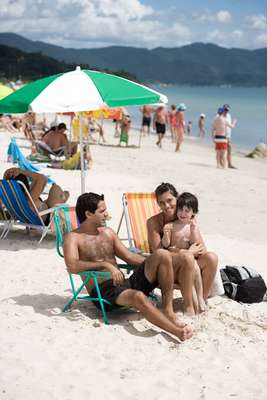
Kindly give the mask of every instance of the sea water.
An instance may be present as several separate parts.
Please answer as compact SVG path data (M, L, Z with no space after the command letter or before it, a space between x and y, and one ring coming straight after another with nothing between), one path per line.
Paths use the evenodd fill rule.
M235 148L246 150L254 148L260 142L267 143L267 87L259 88L225 87L201 87L154 85L151 87L168 97L168 110L171 104L185 103L187 107L185 114L186 122L192 121L192 136L198 136L198 120L201 113L206 114L206 142L211 142L211 127L218 108L225 104L229 104L231 108L230 112L233 119L237 119L237 125L232 131L232 141ZM130 106L128 110L130 113L133 121L133 125L140 126L141 122L141 114L139 108Z

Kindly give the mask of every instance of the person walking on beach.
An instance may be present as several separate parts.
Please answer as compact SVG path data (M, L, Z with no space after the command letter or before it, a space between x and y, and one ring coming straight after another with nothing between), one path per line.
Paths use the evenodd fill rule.
M227 162L228 168L237 169L232 163L232 153L231 136L232 128L230 127L226 127L227 146ZM224 115L229 124L232 124L232 120L231 115L229 111L230 110L230 106L228 104L224 104L223 107L224 111Z
M170 128L172 141L174 144L176 141L176 105L172 104L174 105L171 105L171 109L168 114L168 120Z
M206 118L205 114L201 113L198 121L199 135L200 138L204 138L206 132L205 125L205 116Z
M183 341L190 338L193 333L191 327L184 324L178 324L173 309L173 273L171 257L166 250L159 250L146 258L135 253L131 253L122 243L113 230L105 226L105 222L108 216L104 195L100 195L93 193L85 193L79 196L76 205L76 212L80 224L79 228L65 235L64 240L64 256L66 265L69 272L74 273L90 270L107 271L112 275L110 279L101 279L99 285L102 297L112 304L105 307L107 311L123 306L132 307L138 310L148 321ZM157 286L161 288L162 298L162 312L154 306L147 296ZM116 256L135 267L134 272L127 280L117 266ZM97 297L96 289L92 279L87 286L87 290L92 297ZM93 302L96 307L101 308L99 302Z
M153 110L149 105L144 105L140 110L142 113L142 118L141 135L149 135L150 133L151 117Z
M228 122L224 114L224 108L220 107L218 110L217 116L215 118L213 123L212 130L213 139L215 144L216 156L217 168L221 168L225 169L226 167L226 161L227 143L228 143L226 135L226 129L227 127L232 128L235 126L236 121L235 121L231 124Z
M155 112L154 117L154 121L153 121L156 132L158 136L158 141L156 142L156 146L157 144L159 148L162 148L162 140L166 132L166 125L168 116L164 106L159 106Z
M183 103L182 103L178 106L176 116L176 143L175 152L176 152L180 151L180 147L184 139L185 129L186 124L185 121L184 112L187 108L185 104Z

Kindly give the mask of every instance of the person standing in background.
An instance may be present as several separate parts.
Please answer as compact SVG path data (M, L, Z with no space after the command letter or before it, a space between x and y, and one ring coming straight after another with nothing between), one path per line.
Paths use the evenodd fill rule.
M175 152L178 152L180 149L181 143L183 142L185 130L185 123L184 112L187 108L185 104L183 103L181 103L178 107L176 115L176 134L177 132L176 141L176 145Z
M221 168L225 169L227 167L226 162L227 144L226 129L227 127L232 128L234 127L236 122L235 121L231 124L228 122L224 114L224 108L220 107L215 118L213 123L212 130L213 139L215 144L216 156L217 168Z
M199 135L200 138L204 138L206 132L205 127L205 116L206 118L205 114L201 113L198 121Z
M168 119L170 127L172 142L175 143L176 141L176 105L172 104L174 105L171 105L171 109L168 114Z
M156 145L160 148L162 148L162 140L166 132L166 127L168 116L164 106L159 106L161 107L158 107L156 111L155 111L153 123L155 129L158 136L158 141L157 139Z
M151 116L151 115L153 111L152 107L151 107L148 105L144 105L140 110L142 113L142 120L141 133L144 137L147 133L148 136L150 134Z
M192 121L188 121L186 129L187 131L187 135L190 136L192 135Z
M228 168L237 169L232 163L232 155L231 136L232 128L228 126L226 128L227 147L227 162ZM232 120L230 112L230 107L228 104L224 104L223 107L224 111L224 115L227 121L230 125L232 124Z

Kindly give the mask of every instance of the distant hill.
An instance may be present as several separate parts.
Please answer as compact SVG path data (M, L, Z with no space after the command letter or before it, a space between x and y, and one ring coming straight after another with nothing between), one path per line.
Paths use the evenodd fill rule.
M15 47L25 52L38 52L66 63L88 64L93 68L107 68L113 70L123 70L135 75L142 81L153 82L159 82L175 84L204 85L228 85L251 86L267 86L267 49L250 50L240 49L228 49L211 44L195 43L190 45L174 48L157 48L150 50L141 48L114 46L95 49L79 49L65 48L38 41L32 41L12 33L0 33L0 44Z
M51 57L46 56L40 52L39 53L35 52L29 53L22 51L14 47L5 46L0 44L0 80L14 80L21 79L24 81L30 81L54 74L67 72L75 69L77 64L68 64L62 61L59 61ZM98 69L110 73L115 74L134 81L138 81L135 75L129 73L124 71L114 71L107 69ZM81 68L90 69L89 65L80 63Z

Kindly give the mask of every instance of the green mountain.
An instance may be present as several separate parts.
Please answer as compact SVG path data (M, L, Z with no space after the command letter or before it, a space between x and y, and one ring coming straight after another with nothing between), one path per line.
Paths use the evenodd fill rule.
M93 68L107 68L111 70L123 70L135 75L142 81L159 82L175 84L204 85L228 85L251 86L267 86L267 49L250 50L240 49L228 49L211 44L195 43L190 45L174 48L157 48L150 50L141 48L114 46L95 49L79 49L65 48L37 41L32 41L12 33L0 33L0 44L15 47L25 52L38 52L66 63L88 64Z
M0 80L15 80L20 79L29 81L41 78L46 76L70 71L76 69L76 64L68 64L62 61L59 61L51 57L45 55L40 52L39 53L35 52L28 53L20 50L14 47L5 46L0 44ZM137 81L135 76L124 71L114 71L106 69L102 69L106 72L115 74L132 80ZM82 68L90 69L90 66L86 64L80 64Z

